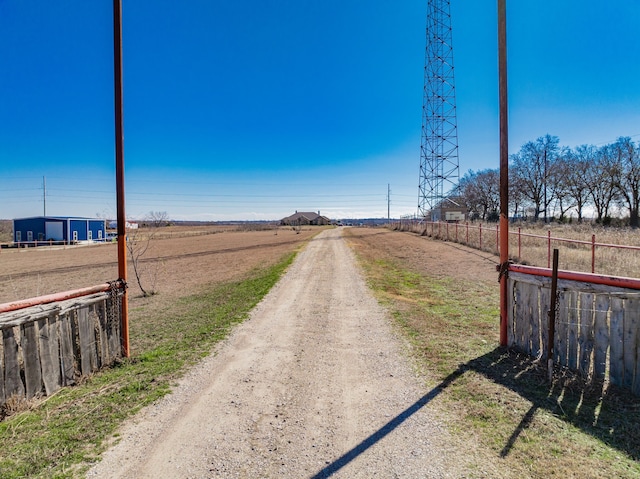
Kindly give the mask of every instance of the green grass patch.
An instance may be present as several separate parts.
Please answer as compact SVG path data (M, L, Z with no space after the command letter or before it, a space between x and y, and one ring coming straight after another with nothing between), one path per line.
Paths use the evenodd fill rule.
M200 293L179 300L159 317L145 318L132 325L132 336L149 333L151 339L145 337L144 346L137 355L88 378L79 386L63 389L33 409L7 418L0 425L0 475L3 479L31 477L54 478L79 477L109 444L119 425L142 408L168 393L176 379L191 365L210 353L213 345L227 336L234 326L247 318L250 311L274 285L296 255L290 254L272 267L252 271L246 279L230 283L213 285Z
M426 381L426 390L441 385L445 390L438 396L448 428L464 443L472 436L475 446L493 461L504 461L513 472L525 477L599 477L640 478L640 400L626 392L611 387L604 390L589 385L572 376L557 378L552 385L547 382L545 369L532 359L498 347L499 321L499 285L454 278L431 277L427 272L419 271L404 258L396 257L372 236L350 236L371 288L411 343L416 362Z

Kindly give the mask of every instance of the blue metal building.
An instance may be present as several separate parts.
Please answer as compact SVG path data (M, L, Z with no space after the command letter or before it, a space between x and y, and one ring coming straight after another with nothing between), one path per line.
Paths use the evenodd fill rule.
M106 237L105 220L94 218L39 216L35 217L15 219L13 221L14 242L19 243L28 243L47 242L52 241L69 243L81 241L104 241Z

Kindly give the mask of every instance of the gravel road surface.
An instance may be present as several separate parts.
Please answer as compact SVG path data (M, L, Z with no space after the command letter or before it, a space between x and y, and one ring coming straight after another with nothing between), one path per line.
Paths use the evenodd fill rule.
M318 234L299 255L286 274L237 330L209 357L185 376L172 394L145 409L120 431L120 442L103 455L103 460L87 473L89 478L389 478L464 477L453 465L452 454L447 454L447 434L430 404L433 394L423 388L404 351L405 345L393 331L386 313L371 295L339 228Z

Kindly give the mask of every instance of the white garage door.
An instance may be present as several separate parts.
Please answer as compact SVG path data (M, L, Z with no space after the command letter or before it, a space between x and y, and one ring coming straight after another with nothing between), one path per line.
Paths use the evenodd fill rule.
M51 240L61 241L64 239L63 234L63 222L45 222L45 240L53 239Z

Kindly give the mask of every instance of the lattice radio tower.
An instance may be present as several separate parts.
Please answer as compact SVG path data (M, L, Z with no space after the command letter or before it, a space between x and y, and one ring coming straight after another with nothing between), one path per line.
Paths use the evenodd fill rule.
M441 208L445 199L445 189L455 185L459 176L458 147L451 22L450 9L450 0L428 0L427 11L426 42L424 76L422 131L418 212L421 217L429 217L433 220L441 220Z

